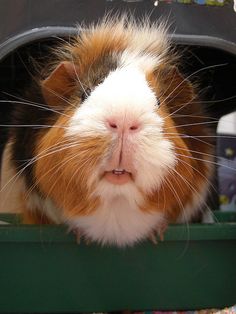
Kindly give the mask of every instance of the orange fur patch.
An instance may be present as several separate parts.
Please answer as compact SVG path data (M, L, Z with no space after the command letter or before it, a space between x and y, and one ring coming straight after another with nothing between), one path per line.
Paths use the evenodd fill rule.
M106 137L98 137L84 138L78 137L66 139L64 135L64 129L60 128L53 128L41 138L38 147L37 155L39 158L35 166L36 171L35 175L37 179L37 183L39 187L45 195L49 196L62 211L62 215L67 218L80 215L86 215L95 210L99 203L99 199L91 196L93 188L88 186L88 179L96 168L102 157L108 145L110 139ZM67 125L68 118L61 117L55 125ZM43 157L44 151L46 156Z
M174 170L170 171L158 192L154 192L148 196L149 208L155 208L159 211L164 211L170 222L175 222L183 210L186 205L191 205L194 193L196 195L209 176L209 164L202 159L210 158L213 153L213 149L210 137L208 128L203 123L208 121L201 107L200 102L196 103L197 98L191 83L183 78L175 68L162 65L160 70L155 73L148 73L147 78L150 84L156 93L160 100L160 107L157 112L164 118L164 136L168 139L173 142L178 160ZM206 138L201 139L201 136L206 136Z

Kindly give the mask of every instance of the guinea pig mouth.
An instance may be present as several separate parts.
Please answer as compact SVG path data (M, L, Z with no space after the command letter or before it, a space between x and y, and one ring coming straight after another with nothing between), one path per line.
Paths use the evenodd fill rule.
M127 171L124 169L114 169L113 168L112 173L116 175L121 175L126 173Z
M132 174L124 169L113 169L113 170L105 172L104 177L107 181L113 184L117 184L119 185L124 184L132 180Z

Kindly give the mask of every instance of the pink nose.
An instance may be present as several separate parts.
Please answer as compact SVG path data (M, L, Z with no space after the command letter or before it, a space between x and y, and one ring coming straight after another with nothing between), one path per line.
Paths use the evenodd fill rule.
M121 119L108 119L107 124L108 127L111 131L119 133L122 132L130 132L139 131L140 127L140 123L139 122L130 120L131 121L125 121Z

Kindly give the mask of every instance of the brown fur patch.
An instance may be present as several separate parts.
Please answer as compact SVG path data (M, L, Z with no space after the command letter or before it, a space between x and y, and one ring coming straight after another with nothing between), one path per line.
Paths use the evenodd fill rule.
M75 87L74 82L76 78L77 72L76 74L76 69L71 62L66 61L60 63L57 67L46 79L41 82L42 93L46 102L51 106L56 106L67 101L63 100L70 97L73 92Z
M34 205L34 208L29 208L29 206L27 205L30 195L30 191L20 193L19 198L19 211L22 215L22 223L27 224L52 224L53 222L48 218L47 213L42 212L42 208L36 208Z
M185 80L175 68L163 65L160 69L154 73L148 73L147 78L160 101L160 107L157 112L164 118L164 136L174 144L177 161L174 171L170 171L161 186L160 190L148 196L149 208L155 208L159 211L164 211L169 221L175 222L186 205L190 205L193 199L193 195L196 195L209 176L209 164L203 159L212 159L213 149L209 134L209 130L206 124L208 120L202 108L200 103L195 103L197 98L193 87L189 81ZM200 138L205 135L207 138Z
M22 211L23 217L22 223L23 222L25 224L52 224L53 222L48 218L46 214L43 214L42 210L39 208L32 211L27 209L25 208L27 207L23 207L21 213Z
M66 143L62 144L65 140L64 129L58 128L53 128L43 136L39 144L37 154L39 158L36 164L36 171L35 175L37 179L37 183L44 195L49 196L63 212L63 216L68 218L73 216L86 215L95 210L99 203L99 199L91 196L93 188L88 186L88 179L96 168L108 146L109 138L96 136L83 138L79 136L72 138L67 138ZM57 125L67 125L66 117L61 117L58 121ZM50 153L51 147L58 152ZM46 152L45 157L41 158L44 152Z

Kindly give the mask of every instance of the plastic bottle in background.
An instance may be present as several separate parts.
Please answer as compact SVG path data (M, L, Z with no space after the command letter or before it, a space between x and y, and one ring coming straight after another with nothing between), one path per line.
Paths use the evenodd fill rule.
M224 117L220 120L217 132L218 132L217 151L218 149L218 175L219 193L220 209L225 211L229 211L236 210L236 113L233 113Z

